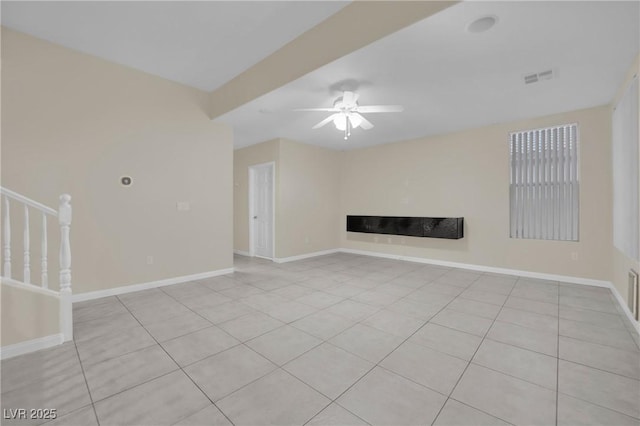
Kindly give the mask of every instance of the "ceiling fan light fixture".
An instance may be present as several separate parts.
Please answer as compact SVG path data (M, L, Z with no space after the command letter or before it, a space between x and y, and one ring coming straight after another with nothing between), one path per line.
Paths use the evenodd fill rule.
M349 114L348 117L352 128L356 128L360 126L362 123L362 119L359 115L353 114Z
M333 121L336 128L341 131L345 131L346 130L347 122L347 116L344 114L339 114L339 115L335 117Z

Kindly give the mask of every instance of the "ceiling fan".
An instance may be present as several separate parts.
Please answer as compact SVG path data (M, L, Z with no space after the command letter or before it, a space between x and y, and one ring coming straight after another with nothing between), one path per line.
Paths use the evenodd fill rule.
M371 129L374 125L361 114L374 113L401 112L405 109L399 105L376 105L362 106L357 103L359 95L351 91L344 91L342 95L335 100L332 108L307 108L297 109L294 111L313 111L332 112L334 113L311 128L316 129L322 127L332 121L337 129L344 132L345 141L351 134L351 130L360 127L366 130Z

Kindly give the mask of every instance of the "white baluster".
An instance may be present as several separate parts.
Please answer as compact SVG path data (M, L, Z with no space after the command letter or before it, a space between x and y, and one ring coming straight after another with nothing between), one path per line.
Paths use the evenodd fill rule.
M73 339L73 334L71 292L71 261L70 238L70 227L72 216L72 209L70 204L71 196L67 194L60 195L59 216L59 222L61 231L60 252L59 260L60 266L60 277L59 275L60 287L61 308L60 317L60 328L66 342Z
M60 263L60 290L62 291L70 288L71 284L71 271L70 267L71 263L70 238L70 228L72 213L70 202L71 197L67 193L60 196L59 218L59 222L61 230L60 255L59 261Z
M43 211L42 216L42 227L41 250L41 257L42 255L41 264L41 283L43 288L48 288L48 264L47 257L48 253L47 230L47 215Z
M31 282L30 277L30 240L29 217L29 212L28 207L26 204L24 207L24 231L23 236L24 258L24 272L23 281L28 284Z
M4 277L11 278L12 274L11 269L11 237L10 214L10 206L9 199L6 195L4 198L4 208L3 239L3 246L4 266L3 270L4 274Z

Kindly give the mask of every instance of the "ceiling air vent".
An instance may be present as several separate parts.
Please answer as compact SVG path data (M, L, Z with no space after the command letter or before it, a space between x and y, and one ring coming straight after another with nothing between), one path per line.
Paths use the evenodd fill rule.
M529 84L534 83L545 80L549 80L553 78L554 76L554 71L551 69L537 73L528 74L524 76L524 80L525 84Z

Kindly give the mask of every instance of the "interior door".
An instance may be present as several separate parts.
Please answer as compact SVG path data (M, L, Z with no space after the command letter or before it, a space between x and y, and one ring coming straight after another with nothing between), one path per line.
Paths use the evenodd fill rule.
M274 169L273 164L252 166L252 182L253 186L252 215L250 219L252 222L252 232L253 254L258 257L273 258L273 183Z

